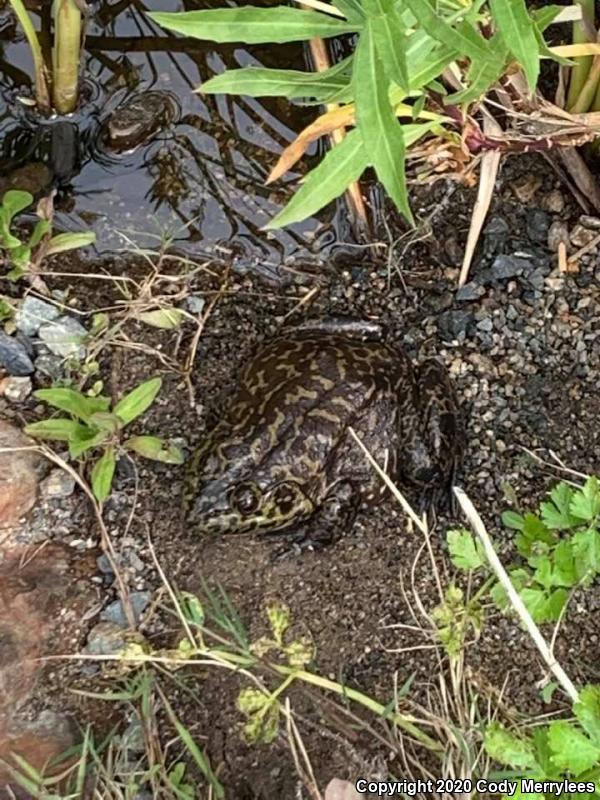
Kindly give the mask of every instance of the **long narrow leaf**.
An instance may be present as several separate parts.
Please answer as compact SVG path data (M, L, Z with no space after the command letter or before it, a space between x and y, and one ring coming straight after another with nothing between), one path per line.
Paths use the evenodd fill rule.
M351 22L363 23L365 14L360 2L360 0L335 0L334 4L346 17Z
M160 390L162 383L161 378L153 378L141 384L121 399L113 408L113 413L117 415L125 426L142 414L151 406Z
M242 8L214 9L173 13L154 12L147 15L155 22L168 29L190 37L222 43L232 43L241 42L250 44L269 43L283 43L308 40L314 37L325 38L358 31L361 26L314 11L277 6L269 8L247 6Z
M489 53L486 41L470 23L466 22L450 25L443 17L436 14L426 0L404 0L429 36L473 60L486 58Z
M412 222L412 214L409 206L405 174L405 147L402 129L390 104L388 88L389 84L376 50L372 27L372 20L368 20L359 41L355 55L353 78L355 87L357 123L366 150L379 178L389 195L406 218Z
M307 218L318 211L344 192L348 185L357 180L370 163L359 130L353 130L337 145L327 153L318 166L309 172L301 186L287 205L277 216L268 223L267 229L279 228Z
M507 46L524 70L530 90L533 92L536 87L539 74L540 64L538 44L533 23L528 13L524 0L490 0L490 6L494 20Z
M91 477L91 483L93 492L96 499L101 503L107 499L111 492L112 482L116 464L116 458L114 448L110 446L95 464L92 470Z
M305 72L297 70L286 70L249 67L227 71L210 79L199 87L198 92L210 94L236 94L254 97L281 96L290 99L310 97L323 102L334 93L342 90L348 86L350 81L349 68L352 58L350 57L322 72Z
M405 29L400 17L393 7L388 13L376 16L371 21L372 29L376 47L386 73L390 79L396 83L408 93L409 81L405 53L407 39Z

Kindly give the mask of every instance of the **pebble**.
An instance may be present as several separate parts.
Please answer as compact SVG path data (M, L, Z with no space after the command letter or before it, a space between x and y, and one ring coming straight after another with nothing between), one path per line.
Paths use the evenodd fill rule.
M36 372L38 372L48 377L53 381L59 380L63 374L63 364L62 359L58 356L50 354L40 354L35 360L34 364Z
M6 399L13 403L22 403L31 394L32 388L32 380L28 377L22 377L10 376L0 382L0 391Z
M74 318L67 316L62 316L50 324L42 326L39 330L39 337L46 345L50 351L56 355L67 357L75 357L82 359L85 357L86 349L82 342L87 333L86 329Z
M593 230L600 231L600 218L587 215L582 215L579 219L580 224L586 228Z
M555 189L545 195L542 200L542 205L545 210L551 213L560 214L564 209L565 205L564 196L560 191Z
M75 488L75 479L67 471L60 468L54 468L42 482L40 488L43 495L48 499L65 498L71 496Z
M100 615L101 620L115 624L122 628L128 628L129 626L121 600L116 600L104 608ZM137 626L143 612L150 601L151 597L151 592L147 591L130 592L130 601L135 623Z
M61 315L59 309L55 306L47 302L30 295L28 295L24 300L17 312L15 316L15 321L17 329L27 336L34 336L42 325L51 322Z
M456 301L473 301L478 299L485 293L485 289L474 281L471 281L456 291Z
M551 224L551 218L546 212L539 209L534 209L527 217L526 230L528 235L533 242L544 243L547 241L548 232Z
M576 224L570 234L570 240L573 245L578 248L583 247L590 243L597 235L597 231L591 230L581 224Z
M558 250L558 246L562 242L566 244L569 242L569 232L567 224L561 220L555 220L550 226L547 237L547 243L548 249L554 253Z
M102 621L93 627L88 636L87 642L82 651L89 655L113 655L118 653L125 648L126 642L123 632L123 628L112 622L106 621Z
M5 332L0 330L0 363L6 370L11 375L19 377L28 376L34 372L34 366L32 361L23 342L15 337L8 336Z
M196 315L201 314L205 306L205 297L195 295L191 295L186 298L185 303L187 310L191 313Z
M461 334L465 333L473 321L473 316L470 312L458 310L452 310L445 312L438 317L438 325L440 332L444 338L449 339L457 338Z

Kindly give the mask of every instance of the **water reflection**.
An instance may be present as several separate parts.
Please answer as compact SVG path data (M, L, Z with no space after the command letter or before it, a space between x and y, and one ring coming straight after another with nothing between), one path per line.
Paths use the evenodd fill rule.
M147 17L146 10L190 10L215 4L158 0L151 4L124 0L97 5L87 30L85 102L68 124L77 135L75 163L54 177L59 186L58 221L69 227L92 226L98 234L99 249L106 252L122 246L116 230L133 229L141 246L149 246L155 239L145 241L140 231L178 228L177 245L196 255L228 255L240 270L261 266L275 270L286 263L317 264L329 256L339 243L335 208L325 214L326 221L312 219L279 233L267 235L261 228L291 196L293 179L268 188L263 183L279 152L314 115L314 110L292 105L282 100L203 96L192 92L205 80L227 68L251 65L305 68L304 53L300 45L252 48L252 52L237 46L221 46L218 52L209 44L166 34ZM56 126L65 121L49 120L42 123L17 98L27 89L28 51L23 41L16 41L14 25L0 23L0 67L2 162L4 174L27 160L49 160L49 151L67 140L57 136ZM171 122L134 151L119 153L106 146L105 121L140 91L164 92L178 103Z

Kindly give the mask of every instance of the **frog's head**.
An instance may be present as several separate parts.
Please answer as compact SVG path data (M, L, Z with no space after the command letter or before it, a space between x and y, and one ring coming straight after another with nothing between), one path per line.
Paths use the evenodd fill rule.
M203 486L187 514L187 521L196 533L238 533L260 530L264 531L281 529L309 516L314 510L313 502L306 496L299 483L293 480L282 480L263 490L256 481L246 480L230 485L224 485L223 479L216 479Z

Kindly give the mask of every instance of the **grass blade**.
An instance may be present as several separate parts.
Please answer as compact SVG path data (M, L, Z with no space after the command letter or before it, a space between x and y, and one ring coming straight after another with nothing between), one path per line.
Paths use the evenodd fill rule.
M376 49L371 20L368 20L356 50L353 74L356 96L356 109L358 129L361 135L365 150L387 192L403 215L412 223L412 214L409 206L405 174L405 145L402 129L395 115L389 99L389 83Z
M500 32L509 50L523 68L531 93L535 90L539 75L540 63L538 43L533 23L528 13L524 0L490 0L490 5L493 17Z
M214 9L174 13L155 12L147 14L153 21L169 30L194 38L213 41L219 43L232 43L241 42L249 44L270 43L283 43L308 40L314 37L326 38L357 31L360 26L316 11L277 6L269 8L247 6L242 8Z
M344 192L353 181L357 180L370 163L359 131L355 130L349 133L340 144L331 149L317 166L306 177L303 183L285 208L268 223L267 229L279 228L305 219L315 213Z

